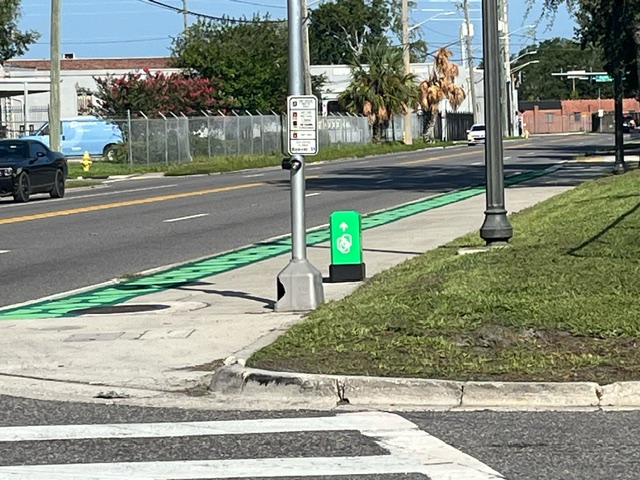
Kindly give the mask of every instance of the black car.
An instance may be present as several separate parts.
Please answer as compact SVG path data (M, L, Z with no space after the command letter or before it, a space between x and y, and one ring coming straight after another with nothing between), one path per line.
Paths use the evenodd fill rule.
M68 170L66 158L62 153L53 151L44 144L36 140L18 139L0 140L0 196L12 196L15 202L27 202L33 193L48 193L53 198L62 198L65 193L65 183Z
M630 115L626 115L624 116L623 117L623 122L622 124L624 133L628 133L633 129L636 127L636 123L634 117Z

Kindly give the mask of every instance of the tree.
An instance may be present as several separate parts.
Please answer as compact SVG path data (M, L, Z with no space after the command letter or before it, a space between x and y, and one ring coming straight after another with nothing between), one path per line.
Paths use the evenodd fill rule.
M391 18L388 0L370 0L370 4L364 0L338 0L323 3L309 13L309 34L310 56L311 64L341 64L350 63L353 55L361 56L364 63L369 61L365 47L377 45L381 43L388 43L386 36L391 24Z
M266 112L271 110L280 111L285 107L288 88L288 48L286 23L255 17L246 23L233 23L229 21L207 21L201 20L191 26L172 42L172 64L177 67L191 70L202 76L221 83L224 87L224 96L233 98L233 108Z
M579 26L576 33L583 46L590 44L601 47L605 57L604 69L613 76L618 68L625 76L626 91L633 92L640 98L638 81L640 65L640 0L544 0L544 6L548 15L552 17L560 5L564 4L574 14ZM527 0L531 5L536 0Z
M373 143L380 143L383 130L395 114L404 113L416 103L416 91L415 78L413 74L405 74L402 59L402 50L397 47L392 47L381 42L376 44L363 47L362 56L353 56L350 63L351 71L351 82L345 91L341 93L339 99L342 105L350 112L367 116L372 129ZM360 58L367 58L369 62L368 66L362 62Z
M454 82L459 73L459 67L450 61L453 52L446 48L439 48L436 52L434 56L433 68L430 76L419 84L419 92L418 96L420 105L423 111L423 134L425 142L434 140L434 129L441 102L446 99L454 110L460 106L466 97L464 90Z
M214 111L230 107L231 99L223 96L221 86L207 78L183 73L176 73L167 75L161 72L153 73L145 69L144 74L127 74L121 77L94 78L98 86L98 90L93 95L98 101L90 106L90 112L105 117L120 119L126 118L129 112L132 117L141 117L140 111L150 117L154 117L171 112L187 115L202 115L201 111Z
M573 70L600 71L604 69L604 56L601 48L591 45L585 45L583 49L580 43L573 40L562 38L554 38L523 48L514 58L521 58L511 68L517 68L535 59L538 63L528 65L522 69L520 75L522 82L519 88L519 100L567 99L572 98L597 98L599 94L599 88L601 96L611 96L613 92L611 83L598 84L582 80L575 80L575 95L573 91L574 82L564 77L550 75L550 73ZM535 56L526 54L533 51L537 52Z
M2 26L0 36L0 65L4 64L5 61L14 57L22 55L28 50L28 46L36 42L40 35L34 31L20 32L17 27L17 21L20 16L20 0L2 0L0 3L0 26Z

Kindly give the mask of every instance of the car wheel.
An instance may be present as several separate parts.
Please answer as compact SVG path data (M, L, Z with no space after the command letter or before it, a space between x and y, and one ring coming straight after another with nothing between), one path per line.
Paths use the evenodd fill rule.
M115 146L113 145L107 145L103 150L103 158L109 161L113 161L115 157Z
M63 198L65 193L65 177L63 172L61 169L57 169L55 174L54 185L52 189L49 193L52 198Z
M19 176L17 180L16 187L13 197L15 202L23 203L28 202L30 197L31 191L30 178L26 172L22 172Z

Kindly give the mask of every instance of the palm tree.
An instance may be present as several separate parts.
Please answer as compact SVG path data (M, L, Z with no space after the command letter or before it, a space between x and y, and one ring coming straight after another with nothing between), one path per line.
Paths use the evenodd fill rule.
M417 93L413 74L405 74L402 59L402 52L400 48L390 46L383 42L377 44L364 46L363 57L368 59L369 65L362 64L359 57L354 56L350 64L351 70L351 82L345 91L341 93L339 99L348 112L366 115L372 128L373 143L380 143L383 130L396 113L404 113L417 102Z
M423 111L423 135L425 141L434 141L434 129L440 104L442 100L447 99L452 108L455 110L461 105L465 98L465 91L458 85L454 83L459 73L459 67L449 60L452 54L452 52L446 48L440 48L435 52L433 69L430 76L419 84L419 90L418 94L419 102Z

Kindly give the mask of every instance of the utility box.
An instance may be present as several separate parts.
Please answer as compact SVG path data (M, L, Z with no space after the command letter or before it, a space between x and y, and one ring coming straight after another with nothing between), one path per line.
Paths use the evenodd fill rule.
M359 213L355 211L335 211L330 216L331 259L330 270L330 281L335 283L340 282L362 281L366 275L362 252L361 229L361 218Z

